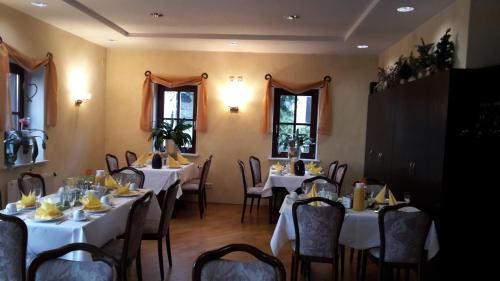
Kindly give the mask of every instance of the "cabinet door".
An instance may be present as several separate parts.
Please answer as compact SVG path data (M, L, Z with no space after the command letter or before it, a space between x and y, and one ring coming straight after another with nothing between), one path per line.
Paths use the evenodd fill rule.
M370 95L369 100L367 127L366 152L365 159L365 177L378 179L387 182L389 181L390 173L390 166L392 145L393 117L393 105L395 93L391 90L390 90Z
M425 186L427 175L428 156L427 150L429 142L428 124L429 120L428 116L429 108L428 104L429 86L426 82L427 78L422 80L413 82L411 84L398 86L400 91L396 97L394 118L395 122L393 143L392 166L392 185L391 189L398 200L402 200L404 191L412 193L412 201L417 204L422 199L418 191L419 186Z

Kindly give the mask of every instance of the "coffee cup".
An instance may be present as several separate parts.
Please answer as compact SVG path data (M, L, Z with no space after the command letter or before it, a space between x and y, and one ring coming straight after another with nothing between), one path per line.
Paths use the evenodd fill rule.
M110 203L110 198L107 196L103 196L102 198L101 196L100 202L105 205L110 205L111 201Z
M15 203L10 203L6 205L6 212L9 213L16 213L17 211L17 207Z
M84 219L85 215L83 210L77 210L73 211L72 215L74 220L79 220Z
M129 188L129 190L133 191L137 191L138 189L138 187L136 183L130 183Z
M290 198L292 199L296 199L298 195L295 191L291 192L290 193Z

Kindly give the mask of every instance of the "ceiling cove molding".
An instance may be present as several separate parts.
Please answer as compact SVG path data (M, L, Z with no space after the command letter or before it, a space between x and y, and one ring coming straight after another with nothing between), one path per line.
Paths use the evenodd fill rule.
M372 0L370 3L364 10L361 14L356 20L353 25L349 28L344 37L344 41L347 41L354 32L361 24L372 11L380 1L381 0Z

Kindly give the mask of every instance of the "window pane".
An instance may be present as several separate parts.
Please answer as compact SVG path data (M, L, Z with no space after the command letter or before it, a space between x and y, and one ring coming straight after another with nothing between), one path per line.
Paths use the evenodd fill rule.
M180 118L187 119L195 119L193 118L194 104L194 93L192 92L180 92Z
M186 123L191 125L192 127L190 129L183 131L186 133L190 135L192 140L193 136L193 121L183 121ZM188 145L183 146L183 148L190 149L192 147L192 143L191 143Z
M285 122L289 123L293 123L294 121L295 100L295 96L289 95L282 95L280 98L280 121L281 123Z
M176 118L177 116L177 92L175 91L165 91L164 94L164 118Z
M288 140L294 139L293 138L293 130L294 126L292 125L281 125L279 126L278 145L278 153L285 152L289 151L288 150Z
M305 138L303 138L304 141L301 147L301 152L304 153L309 153L310 151L310 147L309 145L313 140L310 139L310 126L306 125L297 125L296 128L298 131L300 136Z
M311 121L311 117L312 97L310 96L297 96L297 111L296 122L299 123L310 123Z
M9 90L11 101L11 109L13 112L17 112L19 111L18 104L18 94L19 90L18 85L18 76L17 74L9 73Z

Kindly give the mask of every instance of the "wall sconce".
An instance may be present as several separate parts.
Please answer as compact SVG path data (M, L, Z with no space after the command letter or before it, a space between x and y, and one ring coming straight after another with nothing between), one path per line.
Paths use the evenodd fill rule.
M91 94L87 92L82 92L77 94L75 100L75 104L76 106L80 106L81 104L86 102L90 100L91 98Z
M229 104L230 113L238 113L239 111L238 97L233 95L238 95L241 91L241 84L243 80L243 76L230 76L229 79L230 79L231 87L232 94L233 96L230 101Z

